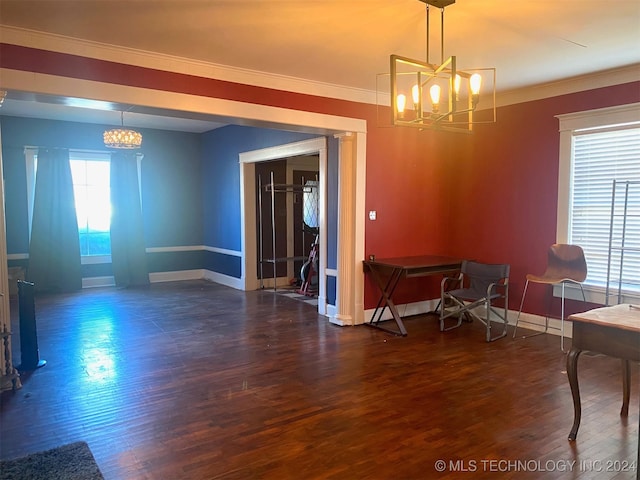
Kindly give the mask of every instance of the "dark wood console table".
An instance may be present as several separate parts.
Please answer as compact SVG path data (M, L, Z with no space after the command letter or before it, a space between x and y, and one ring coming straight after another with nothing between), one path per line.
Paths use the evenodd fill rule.
M630 361L640 361L640 307L624 304L612 306L594 309L583 313L571 315L567 318L573 322L573 330L572 347L567 357L567 372L572 394L574 406L574 422L568 437L572 441L576 439L581 417L581 406L577 372L577 362L581 351L590 351L622 359L623 387L623 401L621 411L621 416L627 416L628 412L630 396Z
M397 335L407 336L407 332L400 315L392 299L394 293L401 279L414 277L425 276L454 272L460 269L461 260L442 256L423 255L418 256L365 260L364 265L365 272L370 274L379 289L381 294L371 319L369 325ZM398 327L398 331L379 325L382 315L387 307L388 307Z

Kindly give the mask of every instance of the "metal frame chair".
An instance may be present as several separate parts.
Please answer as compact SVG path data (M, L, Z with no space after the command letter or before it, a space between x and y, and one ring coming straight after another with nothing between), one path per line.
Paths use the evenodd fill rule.
M510 264L487 264L464 260L461 265L460 273L457 278L446 277L441 281L440 318L440 331L446 331L461 327L463 316L469 319L477 319L486 326L486 341L490 342L506 336L508 321L508 297ZM491 336L492 321L502 321L503 329L501 333L494 337ZM486 312L486 318L481 318L471 310L483 306ZM456 316L458 320L456 324L445 328L445 319ZM500 299L504 300L504 307L496 307L495 302ZM492 318L492 314L496 315L497 319ZM504 312L498 312L498 308Z
M582 284L587 276L587 266L583 250L579 245L563 244L553 244L549 249L547 266L545 271L542 275L526 274L526 281L514 330L513 338L515 338L527 290L530 282L550 285L552 295L553 285L562 285L561 302L561 349L564 353L564 324L565 284L570 283L576 284L580 287L584 301L586 302L586 298ZM545 330L534 334L522 336L522 338L527 338L547 333L549 325L549 313L547 312L545 319ZM533 322L522 320L523 323L533 324Z

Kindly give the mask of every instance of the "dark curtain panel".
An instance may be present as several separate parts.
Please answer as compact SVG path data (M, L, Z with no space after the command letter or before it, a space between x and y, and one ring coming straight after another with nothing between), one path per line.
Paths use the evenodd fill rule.
M82 289L81 260L79 242L79 237L68 149L51 149L39 148L37 156L37 169L33 215L27 276L28 280L34 283L37 292L68 292Z
M112 267L116 286L123 287L149 285L149 280L143 231L143 223L140 199L136 153L131 152L119 152L111 154L111 172L110 176L112 213L111 226L111 239Z

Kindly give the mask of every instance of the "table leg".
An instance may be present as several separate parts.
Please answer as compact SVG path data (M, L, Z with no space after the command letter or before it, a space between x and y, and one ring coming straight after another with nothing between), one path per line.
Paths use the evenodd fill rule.
M623 402L620 414L622 416L627 417L628 415L630 396L630 364L629 360L625 359L621 359L622 365L623 394Z
M568 437L569 441L575 441L577 434L581 418L581 406L577 372L577 363L581 350L574 348L572 348L567 356L567 374L572 393L574 408L574 422Z
M381 296L375 309L369 324L370 325L396 335L406 336L407 332L397 309L391 298L396 287L402 275L402 269L397 269L393 270L385 286L375 269L370 267L370 271L374 280L381 292ZM384 310L388 307L400 331L396 331L377 325L382 317Z

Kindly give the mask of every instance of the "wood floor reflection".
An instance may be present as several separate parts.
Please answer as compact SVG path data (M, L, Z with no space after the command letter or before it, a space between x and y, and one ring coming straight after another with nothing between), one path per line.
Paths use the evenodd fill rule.
M573 420L573 406L558 336L541 336L524 340L505 339L485 344L482 325L466 324L456 331L440 333L434 316L416 316L405 321L410 336L402 339L368 327L336 327L315 312L312 306L268 291L242 292L205 281L153 284L147 289L94 289L75 294L38 297L36 304L40 356L48 365L22 377L23 389L1 394L0 458L10 458L80 440L87 441L106 479L457 479L461 478L540 479L636 479L638 436L639 365L632 365L631 413L627 420L618 416L622 398L620 361L604 356L582 355L579 365L583 415L576 443L566 440ZM18 332L17 301L12 303L13 329ZM14 356L19 364L19 339L16 335Z

